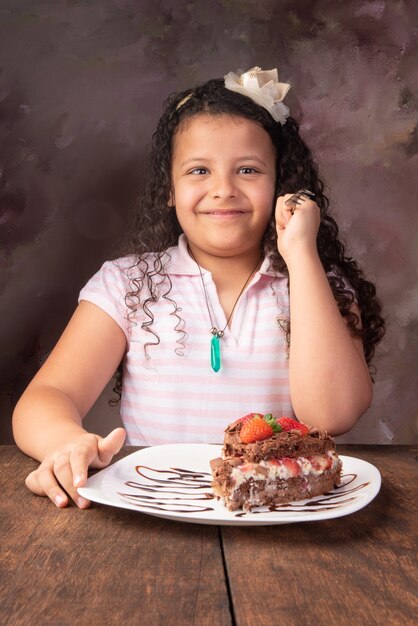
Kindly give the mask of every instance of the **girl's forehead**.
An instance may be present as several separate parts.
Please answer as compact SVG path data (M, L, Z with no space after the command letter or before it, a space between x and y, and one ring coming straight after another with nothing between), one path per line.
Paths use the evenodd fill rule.
M206 130L209 126L212 128L223 128L226 126L238 126L257 127L268 135L261 126L255 122L245 117L227 113L221 114L214 114L206 112L202 112L183 119L180 123L176 130L175 135L192 132L198 130Z
M247 142L248 143L261 143L274 150L270 136L264 128L257 123L245 117L228 114L219 114L201 113L185 119L181 121L173 138L173 147L175 152L184 148L196 142L207 140L209 142L217 136L226 141L233 139Z

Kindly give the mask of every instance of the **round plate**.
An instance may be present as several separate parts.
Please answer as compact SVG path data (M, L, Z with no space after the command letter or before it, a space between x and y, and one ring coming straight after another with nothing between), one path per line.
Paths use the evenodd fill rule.
M382 479L377 468L368 462L353 457L339 456L343 464L341 485L328 494L276 507L280 510L271 511L266 507L256 507L249 514L240 510L231 512L213 496L211 485L210 459L221 456L221 446L206 444L169 444L146 448L135 452L89 478L85 487L77 489L80 495L92 501L178 521L219 525L270 525L331 519L354 513L368 504L378 494Z

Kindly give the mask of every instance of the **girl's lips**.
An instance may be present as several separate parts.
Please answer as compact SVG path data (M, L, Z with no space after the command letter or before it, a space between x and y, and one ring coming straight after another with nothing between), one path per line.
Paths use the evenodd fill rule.
M249 211L242 210L238 209L233 209L229 210L215 210L201 211L200 214L205 215L220 217L226 216L241 215L249 213Z

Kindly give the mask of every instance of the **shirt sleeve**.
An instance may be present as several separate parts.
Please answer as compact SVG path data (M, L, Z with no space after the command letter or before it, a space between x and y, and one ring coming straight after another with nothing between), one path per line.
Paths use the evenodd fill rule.
M128 317L129 310L125 301L125 296L128 292L128 280L125 269L119 260L105 262L101 268L87 283L80 292L78 301L87 301L93 303L105 312L121 327L129 343L130 337L130 325Z

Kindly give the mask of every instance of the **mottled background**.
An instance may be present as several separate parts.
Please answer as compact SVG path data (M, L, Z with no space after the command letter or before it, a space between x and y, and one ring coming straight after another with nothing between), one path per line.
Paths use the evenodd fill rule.
M110 253L124 232L143 176L145 155L165 96L202 80L256 65L280 68L280 79L293 85L287 100L293 115L300 120L303 135L316 153L333 207L352 252L378 287L389 329L376 357L377 371L374 404L365 417L343 440L347 442L407 443L416 440L418 347L417 224L417 28L416 2L395 1L329 0L308 1L250 0L173 1L163 0L0 0L0 255L1 312L0 341L0 441L11 442L10 419L15 402L53 345L75 307L79 289ZM118 419L117 410L106 406L111 393L108 388L89 416L91 427L104 434Z

